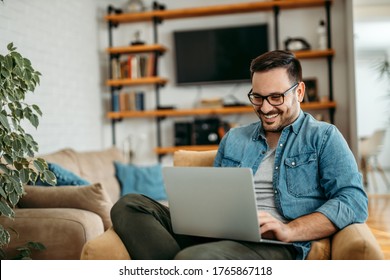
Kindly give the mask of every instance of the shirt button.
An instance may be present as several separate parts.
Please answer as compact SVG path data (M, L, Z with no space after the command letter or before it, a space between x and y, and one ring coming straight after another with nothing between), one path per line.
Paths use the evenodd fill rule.
M278 170L278 166L276 166L275 169Z
M283 147L283 144L278 145L281 147Z
M276 195L278 192L277 190L274 191Z
M292 162L292 166L295 166L295 162Z

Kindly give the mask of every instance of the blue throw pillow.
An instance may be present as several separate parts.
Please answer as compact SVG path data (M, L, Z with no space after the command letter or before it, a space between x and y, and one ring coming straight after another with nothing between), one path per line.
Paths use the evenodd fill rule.
M86 185L91 185L91 183L75 174L72 172L64 168L57 164L48 162L48 169L54 173L57 179L57 183L56 186L68 186L73 185L71 186ZM38 179L35 185L44 186L51 186L47 183L42 181L42 180Z
M162 169L160 164L149 166L136 166L132 164L125 164L118 162L114 162L116 172L116 176L121 186L121 194L124 195L129 193L133 193L142 194L156 200L166 200L167 198L163 181L162 173Z

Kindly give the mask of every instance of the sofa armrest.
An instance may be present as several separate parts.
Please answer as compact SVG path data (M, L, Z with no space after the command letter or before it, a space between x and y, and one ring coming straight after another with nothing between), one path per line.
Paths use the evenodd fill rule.
M84 246L80 258L83 260L131 260L126 248L122 242L120 238L116 233L112 227L96 238L87 242Z
M84 244L91 239L96 237L104 232L103 223L100 217L95 213L85 210L70 208L27 208L23 209L15 209L15 217L13 220L3 216L0 219L0 224L11 233L11 243L3 248L7 255L7 258L11 258L17 255L16 247L23 246L30 241L42 243L47 248L42 251L33 251L31 257L34 259L47 260L58 260L79 259Z
M353 224L346 227L335 234L332 239L331 258L335 260L381 260L385 258L378 243L367 224L363 223L364 224Z

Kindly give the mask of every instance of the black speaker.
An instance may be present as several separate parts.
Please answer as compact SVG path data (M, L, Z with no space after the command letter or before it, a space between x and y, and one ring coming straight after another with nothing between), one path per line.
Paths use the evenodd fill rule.
M198 145L214 145L219 144L220 140L221 139L219 134L220 120L217 118L210 118L206 119L201 119L195 120L194 125L194 134L195 144Z
M174 124L175 136L175 146L180 146L193 145L193 123L189 122L177 122Z

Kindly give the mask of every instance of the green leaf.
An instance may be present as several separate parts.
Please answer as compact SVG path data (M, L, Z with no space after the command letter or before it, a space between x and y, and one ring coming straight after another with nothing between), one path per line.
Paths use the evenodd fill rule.
M19 175L20 181L21 179L22 184L27 184L29 180L30 176L30 173L28 168L23 168L25 169L20 170Z
M13 166L13 158L8 154L4 154L3 156L6 161L8 164L12 164Z
M10 242L10 235L8 231L6 230L0 225L0 247L2 247Z
M23 185L22 184L19 184L15 185L15 190L16 192L19 196L20 197L23 195L24 191Z
M42 115L42 113L40 109L37 105L33 104L32 107L41 117Z
M39 242L31 242L31 241L27 243L27 245L29 248L37 250L42 251L46 249L46 246L43 244Z
M1 171L7 174L9 173L9 171L8 167L4 164L0 163L0 171Z
M36 168L38 172L43 173L47 167L47 165L45 166L46 165L42 162L43 161L39 159L35 159L33 162L34 167Z
M29 59L25 58L23 58L24 62L24 64L26 68L31 67L31 63Z
M24 65L24 61L22 56L17 52L11 52L11 56L14 58L17 65L20 69L23 69Z
M9 51L13 51L16 50L16 46L15 48L12 41L11 44L10 42L7 46L7 48Z
M38 177L38 174L32 169L30 169L30 181L34 183L35 183Z
M9 194L9 200L12 205L15 206L18 202L20 198L20 195L15 192L13 192Z
M8 135L5 135L3 138L4 145L5 144L8 146L10 146L12 142L11 139L12 138Z
M0 115L0 122L4 128L8 131L12 130L11 129L9 125L8 119L6 115L5 116L3 112L1 112Z
M4 189L5 191L8 195L13 192L15 188L13 187L18 184L20 183L18 181L17 183L13 177L9 177L7 182L5 183L5 187Z
M11 56L7 55L5 58L4 63L5 68L9 71L12 71L13 67L13 60Z
M23 165L22 164L18 162L14 162L14 166L17 170L21 170L23 167Z
M7 199L8 196L7 195L2 187L0 187L0 195L5 199Z
M39 120L37 115L33 114L30 114L32 115L28 118L33 126L36 128L37 128L39 124Z
M0 211L1 215L3 215L9 217L14 217L14 212L7 203L6 203L2 200L0 200Z
M55 175L52 171L48 170L45 170L44 174L43 172L44 177L44 181L53 186L55 186L57 182L57 179Z

